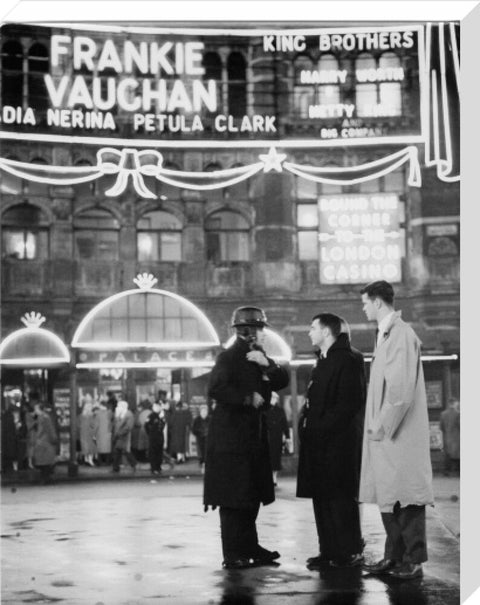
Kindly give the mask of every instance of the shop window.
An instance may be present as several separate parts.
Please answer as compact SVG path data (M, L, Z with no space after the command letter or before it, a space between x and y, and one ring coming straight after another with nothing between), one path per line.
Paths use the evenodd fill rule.
M237 52L234 52L229 55L227 63L228 85L228 113L236 117L245 115L247 111L246 68L246 63L243 55Z
M41 209L31 204L26 203L17 205L7 210L2 216L2 257L5 259L12 259L24 261L46 259L49 255L49 238L48 219Z
M2 45L1 52L1 98L3 106L11 106L15 107L23 105L23 50L21 45L18 41L9 40Z
M205 224L206 238L206 250L207 260L215 262L230 261L249 261L249 234L250 226L246 219L237 212L227 210L215 212L208 217Z
M139 261L182 261L182 225L180 220L174 215L170 213L162 211L154 211L148 213L141 217L137 224L137 257Z
M356 76L356 111L358 117L392 117L401 115L402 111L401 84L403 77L403 72L400 58L394 53L389 52L383 54L377 59L368 53L361 53L355 62Z
M318 260L318 208L317 203L299 203L297 207L298 249L299 255L299 260Z
M74 217L74 243L75 257L80 260L90 260L99 261L118 260L119 256L119 224L116 218L109 212L102 209L95 208L91 208Z
M43 45L39 43L35 43L30 48L28 54L28 104L33 107L39 110L46 110L49 106L49 100L48 95L44 81L44 75L49 72L49 57L47 48Z

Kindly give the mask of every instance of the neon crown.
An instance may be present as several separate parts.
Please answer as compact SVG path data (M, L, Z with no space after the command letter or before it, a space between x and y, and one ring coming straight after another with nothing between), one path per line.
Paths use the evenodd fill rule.
M39 328L47 319L39 313L31 311L33 312L27 313L21 318L22 323L28 328Z

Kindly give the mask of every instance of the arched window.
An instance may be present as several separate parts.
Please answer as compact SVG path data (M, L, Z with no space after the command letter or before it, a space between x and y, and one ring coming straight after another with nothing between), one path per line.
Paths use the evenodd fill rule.
M44 80L44 76L49 70L49 57L47 48L43 45L39 43L35 43L30 48L28 54L28 104L34 108L44 110L49 107L49 99Z
M402 111L401 82L404 76L400 58L392 52L381 54L379 61L379 68L385 71L385 78L398 78L398 81L381 82L379 85L379 95L381 105L387 107L390 115L395 116L401 115Z
M1 74L2 90L1 97L3 106L7 105L17 107L23 105L23 50L20 42L9 40L2 45L1 54Z
M376 62L374 57L368 53L361 53L357 58L355 63L356 77L356 113L358 117L367 117L372 115L373 109L377 104L377 85L373 82L368 82L368 74L376 69Z
M231 115L238 117L246 114L247 106L246 75L246 63L242 54L237 52L233 52L229 55L227 63L228 85L228 108Z
M313 73L314 69L314 64L310 57L306 55L298 55L294 62L294 94L293 101L295 114L301 118L309 118L309 107L315 103L315 87L311 82L309 75Z
M402 112L402 105L401 82L404 78L404 74L400 58L393 52L382 53L378 60L368 53L362 53L358 56L355 64L356 72L356 104L358 117L399 116Z
M99 261L118 260L119 254L119 221L109 212L99 208L90 208L75 216L74 219L74 251L75 257L79 260L90 260Z
M317 88L317 102L322 105L338 104L340 101L340 90L339 86L336 82L336 79L339 68L338 60L334 55L326 54L321 56L318 62L318 72L320 76L320 82Z
M147 213L141 217L137 223L137 259L140 261L182 261L182 223L176 216L171 213L163 211L153 211Z
M48 219L41 209L31 204L25 203L14 206L6 211L2 217L2 258L7 259L14 259L23 261L45 259L49 257L49 242Z
M223 111L223 96L222 73L222 65L220 57L216 52L206 52L203 56L202 64L204 68L205 72L202 77L205 82L209 80L215 80L217 83L216 87L217 93L217 113Z
M206 238L206 250L207 260L212 262L233 261L249 261L249 231L250 227L247 221L242 215L237 212L228 210L223 210L212 213L207 219L205 224Z

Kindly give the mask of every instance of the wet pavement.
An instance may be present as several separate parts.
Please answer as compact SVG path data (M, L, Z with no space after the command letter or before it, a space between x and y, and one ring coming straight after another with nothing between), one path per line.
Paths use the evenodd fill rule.
M295 480L282 476L275 504L261 508L258 524L259 536L264 547L281 551L280 564L239 571L222 571L218 511L204 513L201 504L202 482L199 476L186 477L170 474L172 478L124 477L122 481L61 481L49 486L10 485L2 488L2 604L51 603L98 605L131 605L145 603L164 603L168 605L280 605L288 603L304 605L456 605L460 602L459 581L458 500L458 480L438 478L435 485L439 505L426 513L430 560L424 566L425 578L408 582L388 581L364 575L360 569L311 571L305 568L305 559L317 553L311 501L294 497ZM367 543L366 555L369 560L381 559L384 537L380 516L375 506L367 505L363 507L363 532Z

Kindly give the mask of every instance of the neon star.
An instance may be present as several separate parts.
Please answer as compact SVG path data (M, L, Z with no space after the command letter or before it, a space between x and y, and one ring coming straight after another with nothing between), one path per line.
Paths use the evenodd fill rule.
M259 154L259 158L264 164L264 172L268 172L272 170L276 170L278 172L282 172L282 168L281 163L288 157L284 154L278 154L275 147L270 147L268 154Z

